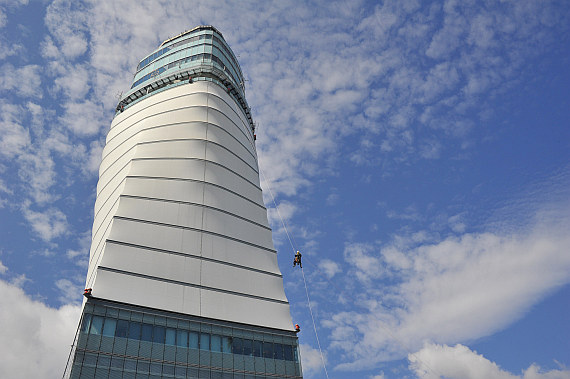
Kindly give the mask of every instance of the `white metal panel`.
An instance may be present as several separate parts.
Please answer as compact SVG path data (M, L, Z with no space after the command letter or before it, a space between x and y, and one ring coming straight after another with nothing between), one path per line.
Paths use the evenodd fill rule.
M251 223L247 221L216 210L208 209L204 209L203 218L203 229L244 241L270 249L273 249L273 244L271 235L271 231L258 225Z
M206 129L208 128L208 124L202 121L188 122L185 119L178 123L160 126L154 126L143 129L139 132L139 139L142 141L157 141L164 140L187 139L195 139L202 140L206 139Z
M237 106L235 102L231 101L231 102L224 101L221 96L217 94L213 96L210 96L208 106L219 111L222 114L229 118L234 124L238 125L241 129L245 131L249 128L249 124L245 116L241 107ZM228 104L234 104L233 107ZM247 131L245 135L248 135Z
M169 160L136 160L131 163L132 167L128 174L131 176L139 176L171 178L186 179L203 181L204 177L204 171L205 161L196 159L176 160L171 159Z
M204 201L204 182L173 180L154 178L127 177L125 187L122 193L126 195L146 197L169 200L194 203L198 204Z
M263 204L263 201L260 188L256 186L256 184L248 181L244 178L226 168L207 162L206 167L205 179L206 181L228 189L254 201L259 204Z
M223 209L231 213L239 215L249 220L256 222L265 226L269 226L267 216L267 211L263 204L254 203L222 188L210 185L206 185L207 189L204 194L204 202L205 204L218 209Z
M115 301L176 312L181 312L198 315L200 314L200 292L198 288L186 286L113 272L98 269L97 278L93 288L93 296Z
M255 168L249 165L243 160L237 157L226 149L223 148L216 144L208 143L206 149L206 160L217 163L239 174L244 177L249 181L259 186L259 175Z
M210 258L253 268L278 274L280 273L277 263L277 257L275 252L270 251L236 241L210 234L204 234L202 237L202 252L203 256Z
M251 148L251 146L243 145L237 139L232 136L224 129L214 124L210 124L208 127L208 140L225 147L228 150L234 153L246 162L257 171L258 167L257 160L254 152Z
M171 280L200 285L201 270L199 258L161 252L154 250L150 250L138 247L121 245L113 243L107 243L104 257L100 264L101 266L118 270L161 278L167 278Z
M286 330L293 330L293 326L289 310L289 304L277 303L239 296L231 295L219 292L201 290L204 292L201 303L201 317L218 318L222 315L224 320L242 323Z
M148 199L122 197L119 203L119 207L116 213L117 216L166 224L198 229L202 227L202 220L203 206Z
M181 251L182 247L190 248L189 250L194 254L200 251L200 233L196 231L192 231L179 228L121 219L114 219L113 227L108 239L138 245L152 247L177 252Z
M271 299L284 301L288 301L283 291L283 282L281 277L239 268L213 262L203 261L201 274L202 284L207 287L223 289L229 291Z
M240 143L249 148L253 149L253 144L252 140L249 136L245 126L241 123L235 124L230 118L218 111L213 109L209 109L208 118L208 122L217 125L225 130L229 133L233 135Z
M142 144L138 145L136 157L139 158L196 158L205 159L206 141L204 140L174 140L172 141L161 141Z

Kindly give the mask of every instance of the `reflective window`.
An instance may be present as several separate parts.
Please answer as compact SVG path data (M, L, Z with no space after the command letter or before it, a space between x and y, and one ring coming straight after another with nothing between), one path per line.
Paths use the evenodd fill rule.
M274 344L274 358L277 359L283 360L283 345L281 344L276 344L278 343Z
M209 350L210 348L210 335L206 333L201 333L200 336L200 349L203 350Z
M90 324L91 318L91 314L85 314L84 316L81 332L86 333L88 332Z
M221 340L221 336L217 335L212 335L211 338L211 350L215 352L220 352L222 351Z
M124 362L124 358L113 356L111 362L111 367L113 368L122 369L123 367Z
M284 354L284 359L289 361L293 361L293 349L292 351L293 346L289 345L285 345L283 346Z
M177 333L177 338L176 342L177 346L186 347L188 347L188 332L183 330L178 330Z
M97 366L100 367L108 367L110 366L111 358L110 356L100 354L98 358Z
M176 330L171 328L167 328L166 331L166 335L165 344L170 345L175 345L176 337Z
M232 353L235 354L242 354L243 352L243 340L240 338L233 338L232 343Z
M127 371L135 371L136 369L137 361L132 359L125 359L124 365L124 369Z
M222 352L225 353L231 353L232 351L232 341L231 337L227 337L225 336L223 337L222 338Z
M150 366L150 372L151 374L160 375L162 374L162 364L158 363L151 363Z
M247 355L248 356L252 355L252 340L245 339L244 341L243 339L243 355Z
M103 331L103 335L112 337L115 335L115 331L117 322L117 320L113 319L106 319L104 325Z
M97 362L97 354L87 353L86 353L84 357L84 362L83 360L84 365L88 365L95 366Z
M118 320L115 333L115 336L125 338L127 337L128 330L129 326L129 322L125 320Z
M153 342L158 343L164 344L165 340L165 328L162 326L156 326L155 324L154 329L153 338Z
M188 335L188 346L191 348L198 349L198 333L196 332L189 332Z
M269 342L265 342L237 337L222 336L208 333L201 333L157 325L116 319L86 314L82 322L81 331L90 334L119 337L152 342L156 343L211 351L291 361L298 361L297 345L287 345ZM122 365L123 361L117 361L116 365ZM125 368L127 363L125 359Z
M273 344L270 342L264 342L263 345L263 357L266 358L273 358Z
M149 371L149 366L150 366L149 362L147 362L139 360L138 362L137 360L137 372L142 373L148 373ZM143 328L144 330L144 327Z
M262 356L262 343L263 342L254 340L253 343L253 356L260 357Z
M140 339L141 329L141 324L137 322L131 322L130 321L129 326L128 338L133 339Z
M141 333L141 340L151 342L152 340L152 334L153 326L149 324L142 324Z
M101 334L102 330L103 322L104 318L100 316L93 316L91 324L90 333L93 334Z

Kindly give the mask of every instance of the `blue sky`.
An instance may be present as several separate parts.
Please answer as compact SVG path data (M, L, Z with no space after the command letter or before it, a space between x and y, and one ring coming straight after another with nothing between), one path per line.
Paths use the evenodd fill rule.
M382 2L288 1L90 1L0 1L0 374L2 378L61 377L78 318L88 258L98 166L118 94L129 89L137 62L166 39L202 23L218 27L238 57L247 80L246 95L258 125L257 142L265 198L293 319L301 325L300 341L305 378L325 378L301 273L291 267L293 249L303 251L305 276L329 378L570 378L570 96L570 5L564 1L388 1ZM279 215L285 219L294 247L290 245Z

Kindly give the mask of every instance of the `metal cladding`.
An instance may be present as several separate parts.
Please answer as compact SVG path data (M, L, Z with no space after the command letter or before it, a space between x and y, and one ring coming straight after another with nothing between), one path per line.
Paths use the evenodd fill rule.
M92 297L208 318L292 331L292 322L262 197L251 116L244 95L243 78L235 57L217 30L211 27L199 27L169 40L139 64L133 87L120 101L106 141L99 175L92 242L86 288L92 288Z

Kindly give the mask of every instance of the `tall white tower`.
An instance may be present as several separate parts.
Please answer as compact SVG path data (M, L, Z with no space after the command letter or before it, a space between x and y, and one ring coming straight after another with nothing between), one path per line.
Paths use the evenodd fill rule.
M253 123L244 92L244 79L236 58L219 31L210 26L200 26L166 41L154 52L140 62L130 91L122 97L108 135L100 169L86 288L92 289L85 303L71 376L79 378L115 377L120 378L158 377L219 378L300 378L302 374L297 353L297 340L293 327L261 192Z

